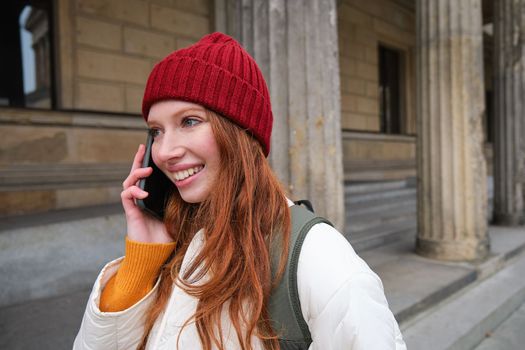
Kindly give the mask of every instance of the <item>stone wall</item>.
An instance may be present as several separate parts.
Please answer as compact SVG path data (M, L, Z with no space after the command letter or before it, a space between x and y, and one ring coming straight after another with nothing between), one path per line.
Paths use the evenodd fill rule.
M140 116L121 116L83 112L40 111L2 108L0 112L0 123L2 130L2 137L0 141L0 216L22 214L52 210L118 202L122 183L130 168L131 161L139 143L144 143L146 139L145 124Z
M148 74L155 63L174 50L189 45L213 29L213 15L211 1L207 0L190 1L178 0L152 0L148 1L136 0L59 0L57 11L58 24L59 58L58 68L60 77L59 104L61 108L118 112L139 113L143 90Z
M0 123L3 135L0 141L0 216L22 214L52 210L118 202L122 182L129 171L130 163L138 144L146 140L145 125L139 115L143 91L148 74L155 63L174 50L193 43L213 29L213 0L184 1L180 0L57 0L55 10L56 48L57 99L58 111L0 108Z
M354 0L344 0L339 2L338 11L338 27L340 58L342 127L344 131L343 141L344 175L346 181L384 180L415 176L415 138L410 136L391 136L375 134L380 132L378 48L380 44L398 50L402 57L402 84L404 91L402 130L406 134L415 134L415 62L414 58L415 36L415 10L406 4L388 0L370 0L365 2Z
M350 0L339 1L338 12L338 26L341 78L342 124L343 129L372 131L376 132L380 131L378 88L378 45L381 44L401 51L403 60L405 100L404 132L410 134L415 133L415 119L414 108L415 86L414 82L415 66L414 56L415 36L415 15L414 10L390 0L370 0L366 1Z

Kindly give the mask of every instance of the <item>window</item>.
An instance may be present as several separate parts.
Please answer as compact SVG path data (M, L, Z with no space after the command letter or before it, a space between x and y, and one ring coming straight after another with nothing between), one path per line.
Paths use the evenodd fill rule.
M384 133L395 134L400 134L402 131L402 126L401 117L402 119L403 93L401 84L402 76L402 57L399 51L389 48L380 45L378 50L379 60L379 88L380 110L380 131Z
M2 55L0 55L0 106L46 108L53 108L53 78L52 50L51 13L51 0L45 1L39 0L29 1L20 1L5 1L0 3L0 42Z

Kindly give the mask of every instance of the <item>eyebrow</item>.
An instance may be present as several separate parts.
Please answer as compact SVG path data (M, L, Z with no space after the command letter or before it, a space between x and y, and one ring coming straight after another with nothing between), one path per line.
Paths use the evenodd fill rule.
M198 112L205 113L206 110L203 108L192 107L188 107L171 114L171 116L178 116L185 113L193 111L194 112ZM150 125L150 118L148 118L147 125Z
M177 115L185 113L189 111L194 111L203 112L204 114L205 110L204 108L189 107L185 109L183 109L174 114L175 115Z

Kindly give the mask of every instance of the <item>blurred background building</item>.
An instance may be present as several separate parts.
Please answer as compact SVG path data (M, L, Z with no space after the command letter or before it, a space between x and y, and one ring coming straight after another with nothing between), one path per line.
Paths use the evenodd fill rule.
M310 1L242 0L12 0L0 2L0 197L0 218L6 243L17 241L12 230L88 217L105 217L119 212L119 195L137 145L146 141L146 129L140 114L142 95L147 76L154 64L172 51L194 43L205 34L223 30L240 41L259 63L270 88L275 121L270 162L294 199L309 198L320 214L331 218L359 252L384 262L389 253L380 250L396 242L408 242L405 248L431 260L469 262L470 269L431 291L408 307L399 301L398 320L409 316L487 274L479 265L502 253L494 239L495 225L512 226L513 248L504 252L509 258L518 254L525 245L525 240L525 150L525 0L314 0ZM67 287L48 293L34 292L45 284L35 284L25 293L23 284L4 291L2 306L63 294ZM68 260L65 268L77 272L70 290L84 289L92 282L94 267L85 267L91 256L82 261ZM32 264L33 251L16 242L21 264ZM70 240L52 244L55 250L77 245L78 235L70 234ZM90 246L111 255L103 238ZM120 242L125 229L120 221L121 233L108 239ZM381 277L389 291L388 268ZM88 271L81 279L78 271ZM4 248L3 258L11 257Z

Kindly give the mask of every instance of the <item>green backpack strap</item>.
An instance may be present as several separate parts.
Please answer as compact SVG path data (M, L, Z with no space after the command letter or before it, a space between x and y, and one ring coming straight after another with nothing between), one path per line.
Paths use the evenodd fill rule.
M291 230L288 257L286 268L284 273L279 283L273 291L270 297L269 306L269 311L273 326L278 335L280 344L282 350L301 349L307 349L312 341L310 332L307 324L303 317L299 297L297 282L297 271L300 253L302 246L307 234L314 225L320 223L326 223L333 226L327 219L318 216L298 204L290 207L291 215ZM279 260L280 246L276 245L281 243L279 242L272 246L272 251L275 252L272 256L272 270L274 274L278 267Z

